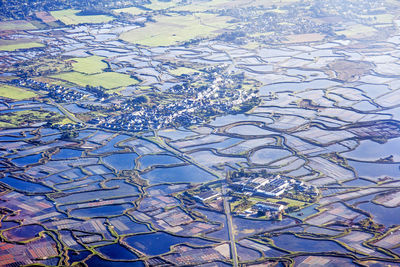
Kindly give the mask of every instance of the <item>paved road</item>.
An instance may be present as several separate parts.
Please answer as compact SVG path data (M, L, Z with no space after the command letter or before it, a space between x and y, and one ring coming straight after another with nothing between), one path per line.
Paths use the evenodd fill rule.
M226 195L226 188L224 184L222 187L223 200L224 208L227 219L227 224L229 232L230 245L232 258L233 260L233 266L236 267L238 266L238 261L237 250L235 240L234 230L232 218L230 208Z
M227 223L229 234L231 253L234 267L238 267L238 261L237 250L235 240L234 230L232 218L230 208L226 194L226 187L224 184L222 187L223 202L225 214L227 219ZM157 132L155 132L155 136L158 141L157 143L162 147L168 151L171 152L180 157L182 157L189 162L193 164L206 171L215 175L221 179L224 179L214 172L208 168L204 166L202 166L196 162L189 156L181 152L170 146L166 143L158 136ZM148 138L143 138L151 142L155 141Z

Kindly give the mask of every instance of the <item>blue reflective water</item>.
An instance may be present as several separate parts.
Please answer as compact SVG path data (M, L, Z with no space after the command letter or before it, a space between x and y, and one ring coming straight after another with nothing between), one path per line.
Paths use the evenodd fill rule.
M137 255L125 247L119 244L111 244L113 245L104 246L97 249L97 251L98 251L105 256L110 259L117 260L129 260L138 259Z
M37 163L42 157L41 154L34 154L32 155L13 159L12 162L19 166L25 166L31 164Z
M114 154L103 158L103 162L110 166L119 171L124 170L130 170L134 168L135 166L135 159L139 156L135 153L125 153L123 154Z
M90 259L85 261L85 262L88 266L105 267L143 267L145 266L142 261L125 262L115 261L108 261L103 259L96 255L95 255L90 258Z
M150 184L169 182L173 183L178 182L184 182L197 183L209 181L213 180L218 178L209 173L197 167L192 165L184 166L166 168L157 168L153 170L142 175L141 176L145 179L149 180Z
M131 246L143 252L148 255L157 255L165 253L169 251L171 246L173 245L187 242L192 244L201 246L202 245L206 245L213 244L213 242L208 241L197 238L184 238L175 236L162 232L158 232L154 233L137 235L125 238L124 241Z
M366 203L362 203L358 205L358 209L359 208L373 215L373 220L378 223L384 224L385 226L389 227L392 225L398 225L400 221L400 207L390 208L385 207L381 205L376 204L372 202L368 202Z
M61 159L67 159L72 158L79 157L82 155L82 151L74 149L69 149L66 148L62 149L56 154L51 157L51 158L56 160Z
M171 164L182 163L183 162L179 159L175 157L168 155L146 155L146 156L141 157L139 161L141 169L144 169L154 165L167 165Z
M348 160L348 164L352 167L354 168L358 175L358 176L368 178L377 178L381 177L388 176L395 178L400 178L400 164L398 163L394 164L374 163L359 162L355 161Z
M273 242L274 240L275 245L281 248L292 251L316 252L324 252L333 251L337 252L348 253L346 249L338 244L332 241L318 240L307 239L303 238L299 238L293 235L288 234L284 234L276 237L272 237Z
M25 181L18 179L10 177L7 177L0 179L0 182L2 182L20 191L28 192L33 193L37 193L50 192L53 190L52 189L43 185L27 181Z
M97 207L84 208L80 209L73 210L70 212L71 216L78 217L103 217L117 215L122 214L124 210L134 207L130 204L117 204L115 205L108 205Z

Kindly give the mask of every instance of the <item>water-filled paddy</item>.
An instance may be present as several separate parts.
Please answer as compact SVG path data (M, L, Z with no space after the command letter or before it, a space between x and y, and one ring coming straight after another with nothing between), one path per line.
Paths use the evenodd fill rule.
M365 202L367 203L362 203L358 205L358 209L359 208L363 210L366 211L372 215L375 222L383 224L388 227L399 224L400 220L400 207L390 208L385 207L381 205L376 204L372 202Z
M135 166L135 159L139 156L135 153L125 153L123 154L114 154L103 158L104 163L112 167L118 171L125 170L130 170L134 168Z
M157 255L165 253L169 251L171 246L177 244L188 242L190 244L202 246L200 245L206 245L214 243L197 238L186 238L174 236L163 232L157 232L155 233L137 235L125 238L124 241L131 246L149 255Z
M154 165L168 165L172 164L183 163L184 162L175 157L168 155L147 155L145 156L141 157L139 161L141 169L145 169Z
M23 166L24 166L36 163L42 158L41 154L34 154L32 155L31 155L23 157L13 159L12 162L13 162L17 165L22 167Z
M145 266L143 262L141 261L126 262L114 261L108 261L103 259L96 255L95 255L90 258L90 259L85 261L85 262L88 266L105 267L143 267Z
M77 252L70 250L68 251L69 263L71 264L75 262L78 262L83 260L92 253L88 252L90 251L83 251Z
M97 217L112 216L122 214L125 210L133 207L133 205L129 204L118 204L114 205L108 205L97 207L84 208L80 209L72 210L70 213L71 216L76 217Z
M373 179L371 180L375 180L378 178L386 176L397 178L400 178L400 164L392 164L376 163L372 163L360 162L349 160L348 163L350 166L354 168L358 175L358 176Z
M112 189L105 189L94 191L75 193L67 196L61 197L56 199L57 202L62 204L76 202L83 202L92 201L98 199L103 199L116 197L120 196L120 197L124 196L135 195L138 193L138 189L134 186L128 184L121 180L113 180L106 183L106 186L112 187L116 186L118 188Z
M229 133L242 135L246 136L257 135L270 135L275 134L274 132L267 130L261 128L253 125L241 125L230 128L227 132Z
M123 149L114 147L117 143L121 142L124 140L129 138L131 136L125 135L118 135L108 142L107 143L107 144L100 148L91 152L91 153L95 154L99 154L106 153L114 152L122 150Z
M198 183L213 180L218 178L205 171L197 167L192 165L187 166L183 166L166 168L157 168L151 171L141 175L145 179L149 180L150 184L154 184L158 183L169 182L173 183L176 182L181 182Z
M310 89L329 88L335 86L340 85L340 83L325 79L319 79L309 82L295 83L291 82L277 83L265 86L260 88L260 95L266 95L270 92L287 91L301 91L306 89Z
M50 192L53 190L52 189L46 186L40 184L22 180L15 178L11 177L7 177L0 179L0 182L2 182L14 188L19 191L21 191L33 193L39 193Z
M382 158L385 158L392 155L394 162L400 162L400 150L398 149L400 146L400 138L393 139L389 139L386 143L382 144L369 140L362 141L358 147L355 150L341 154L346 157L362 161L373 161L378 160Z
M286 234L285 234L272 238L276 246L285 249L292 251L318 252L337 251L337 252L348 253L346 249L338 244L332 241L318 240L314 240L295 237L297 236Z
M274 121L272 119L264 117L253 115L239 114L235 114L237 115L227 115L216 117L210 124L210 125L218 127L218 126L222 126L238 122L244 121L248 121L263 122L267 124L271 123Z
M267 164L273 161L278 160L282 158L290 156L291 154L289 151L281 149L265 148L258 150L253 153L250 158L251 162L255 164Z
M59 151L59 152L54 155L51 156L51 158L57 160L62 159L66 159L79 157L82 155L82 151L80 150L65 148L64 148Z
M113 245L104 246L97 249L99 252L108 258L114 260L131 260L139 258L132 252L125 247L120 245L121 244L111 244Z

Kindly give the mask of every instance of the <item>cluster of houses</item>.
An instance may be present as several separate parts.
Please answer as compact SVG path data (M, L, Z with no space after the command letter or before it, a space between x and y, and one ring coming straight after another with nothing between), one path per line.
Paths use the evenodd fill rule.
M47 91L49 97L50 97L58 102L70 102L80 100L87 95L80 90L75 90L72 88L67 88L63 86L59 85L50 85L46 83L34 80L30 78L25 79L15 79L11 81L11 84L21 87L25 87L31 89L39 91L40 90Z
M205 122L208 117L231 112L233 108L254 100L257 96L255 91L237 90L234 86L234 82L224 79L218 76L209 86L191 87L177 86L170 90L171 93L176 94L176 99L182 101L175 101L169 104L153 106L145 105L135 105L127 106L124 113L116 116L107 118L99 126L107 129L133 131L136 132L163 128L171 126L188 126Z

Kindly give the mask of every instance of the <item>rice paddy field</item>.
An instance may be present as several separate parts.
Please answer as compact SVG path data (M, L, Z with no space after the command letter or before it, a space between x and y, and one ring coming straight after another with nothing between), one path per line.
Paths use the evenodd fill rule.
M399 28L400 5L395 1L326 1L269 0L151 1L133 5L126 1L98 2L99 11L73 6L55 11L31 11L28 20L2 20L0 24L0 199L2 206L0 221L0 265L84 266L287 266L356 266L399 266L400 158L398 148L400 135Z

